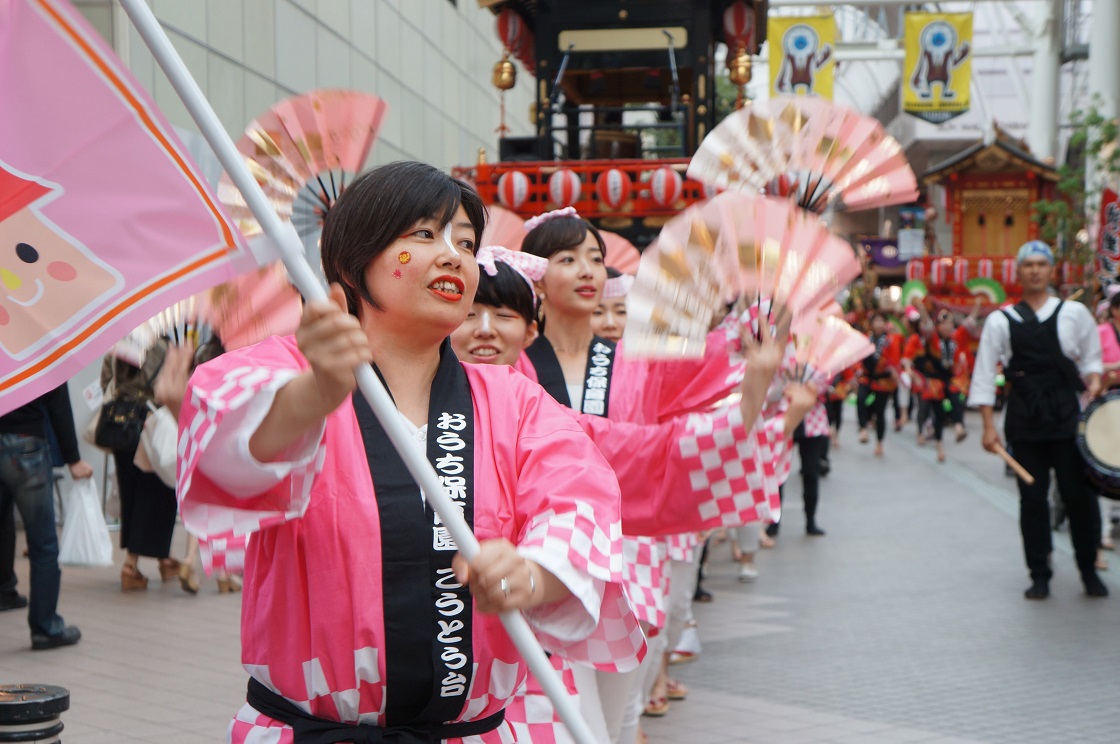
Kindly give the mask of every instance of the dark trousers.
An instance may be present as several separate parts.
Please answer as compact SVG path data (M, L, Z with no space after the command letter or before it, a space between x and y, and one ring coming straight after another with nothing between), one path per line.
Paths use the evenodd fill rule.
M798 450L801 462L801 474L803 486L804 509L807 527L815 526L815 516L819 501L820 467L821 460L828 455L830 438L826 436L805 437L797 441ZM774 523L768 527L767 532L770 536L778 535L778 524ZM784 486L780 486L779 491L780 501L784 501Z
M175 490L165 485L156 474L143 472L132 463L136 453L114 452L121 514L120 535L120 547L127 552L154 558L165 558L169 557L177 512Z
M950 394L946 399L950 407L947 412L943 401L937 400L929 401L932 408L935 441L941 442L945 425L947 419L952 425L963 424L963 406L958 395Z
M13 504L19 509L25 530L30 561L29 606L28 620L32 634L57 635L64 629L63 619L57 612L61 573L58 562L59 547L54 508L52 471L48 441L44 438L14 434L0 434L0 512L10 511Z
M14 517L14 505L4 509L0 515L0 594L11 594L17 591L18 580L15 571L16 531Z
M1032 580L1049 580L1052 574L1049 558L1052 551L1050 512L1047 498L1050 484L1050 469L1054 470L1059 491L1067 513L1077 566L1082 575L1092 575L1101 531L1098 505L1090 492L1085 488L1084 465L1073 438L1060 440L1037 442L1033 441L1011 440L1015 457L1036 480L1031 486L1018 479L1021 502L1020 524L1023 541L1025 558Z
M876 419L876 436L879 443L885 438L886 426L886 406L892 394L888 392L873 392L869 386L860 384L857 395L857 413L860 429L866 429L872 417ZM867 400L874 393L874 398L869 405Z
M843 400L829 400L824 403L829 423L838 433L842 423L842 412Z

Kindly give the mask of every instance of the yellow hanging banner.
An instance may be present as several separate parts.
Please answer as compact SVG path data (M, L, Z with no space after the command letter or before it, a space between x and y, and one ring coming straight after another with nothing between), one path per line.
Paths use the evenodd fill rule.
M973 13L927 13L911 12L905 14L905 59L903 71L903 111L932 123L939 124L966 112L969 107L971 74Z
M830 15L786 17L769 17L768 24L770 87L772 96L783 94L814 95L831 100L833 96L834 54L837 32L835 16Z

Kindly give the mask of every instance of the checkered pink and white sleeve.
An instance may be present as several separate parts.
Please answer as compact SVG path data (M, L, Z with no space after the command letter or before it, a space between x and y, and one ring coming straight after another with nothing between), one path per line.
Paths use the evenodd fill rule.
M198 368L191 379L180 414L178 484L181 516L188 531L204 539L204 569L235 567L247 536L268 526L299 518L306 510L314 477L322 467L324 448L320 447L321 429L308 435L281 463L257 464L248 453L248 439L266 414L276 391L297 374L303 365L292 339L271 339L261 344L222 356Z

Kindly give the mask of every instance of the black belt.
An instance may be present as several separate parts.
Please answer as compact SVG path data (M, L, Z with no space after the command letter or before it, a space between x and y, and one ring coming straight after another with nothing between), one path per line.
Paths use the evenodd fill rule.
M394 726L385 728L373 725L351 724L314 717L251 677L248 682L247 703L260 713L292 727L295 744L335 744L341 742L350 742L356 744L432 744L446 739L480 735L495 729L504 722L504 709L486 718L476 721L425 726Z

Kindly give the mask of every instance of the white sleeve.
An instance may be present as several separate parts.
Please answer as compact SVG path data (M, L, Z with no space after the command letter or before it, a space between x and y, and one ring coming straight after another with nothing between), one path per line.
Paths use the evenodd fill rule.
M997 311L988 316L981 333L976 360L972 374L968 406L986 406L995 404L996 392L995 380L998 361L1010 357L1008 320L1002 313Z
M554 575L571 593L572 597L567 600L526 610L524 614L531 626L553 638L565 642L574 642L584 639L593 632L599 620L599 610L604 596L605 582L576 569L562 556L540 545L517 547L517 552L525 558L534 562Z
M1103 374L1102 350L1098 328L1091 314L1083 305L1078 304L1074 306L1076 313L1076 331L1079 352L1078 365L1079 371L1082 377L1086 377L1091 374Z
M294 369L290 374L278 374L269 384L241 406L228 410L199 458L198 469L218 486L236 497L249 498L257 496L276 486L295 470L305 468L315 457L325 430L325 421L309 431L282 454L279 461L264 463L257 461L249 451L249 442L271 408L278 390L298 374Z

